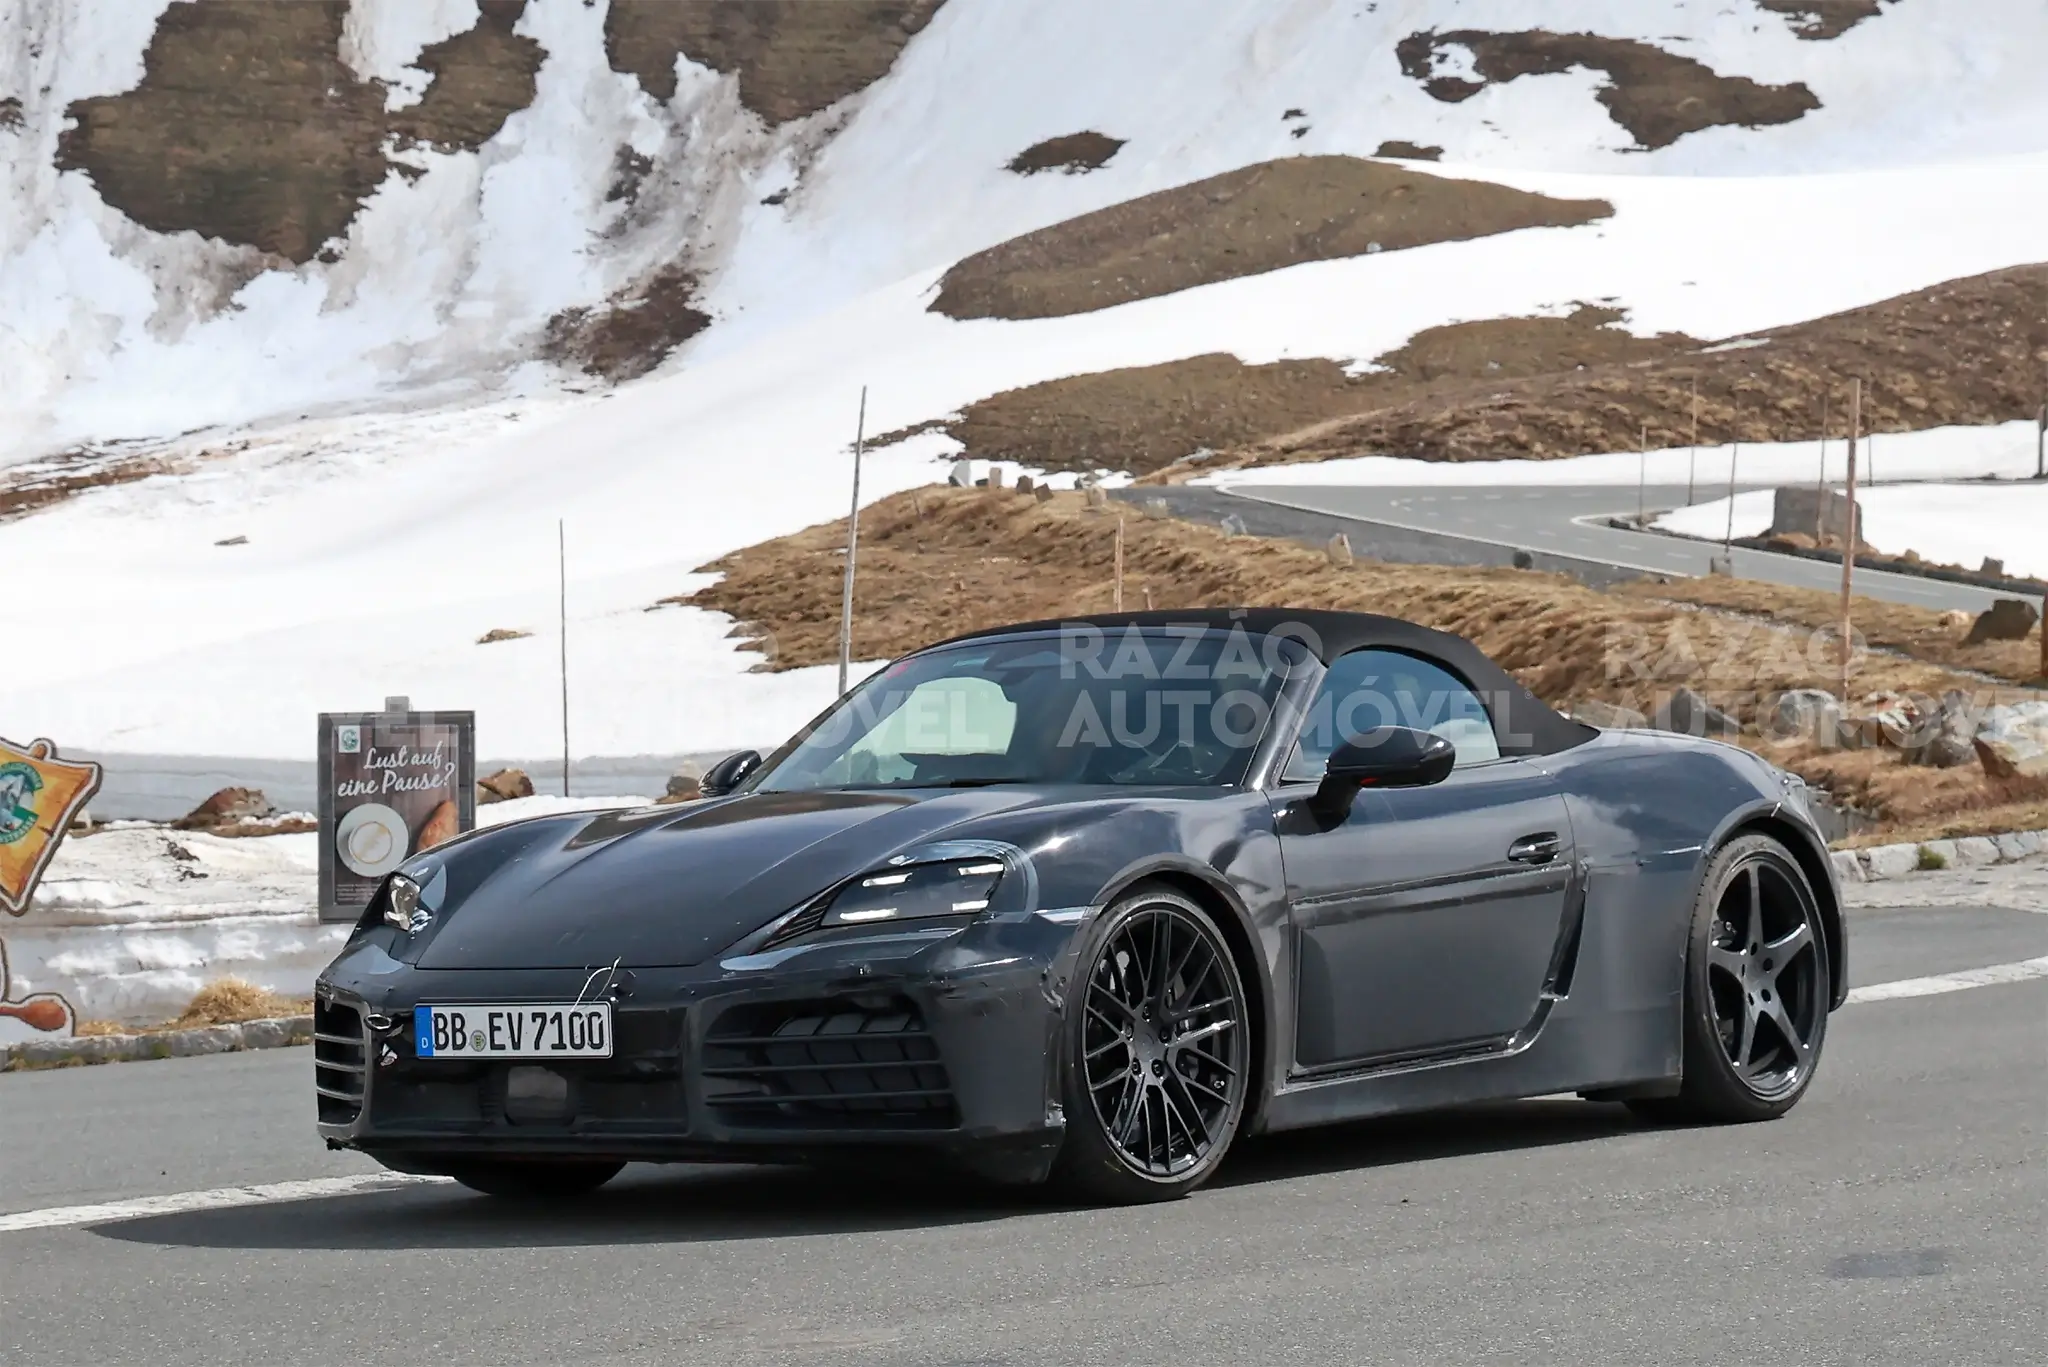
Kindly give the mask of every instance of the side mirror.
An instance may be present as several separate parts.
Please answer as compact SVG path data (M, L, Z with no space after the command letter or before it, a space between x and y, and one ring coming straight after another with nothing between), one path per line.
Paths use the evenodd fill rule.
M748 750L733 754L715 764L700 780L700 794L707 798L725 796L735 789L758 769L762 763L762 756L756 751Z
M1376 727L1338 746L1331 754L1314 802L1318 808L1336 814L1348 811L1360 788L1399 788L1429 786L1446 780L1456 764L1456 749L1450 741L1436 734L1400 727Z

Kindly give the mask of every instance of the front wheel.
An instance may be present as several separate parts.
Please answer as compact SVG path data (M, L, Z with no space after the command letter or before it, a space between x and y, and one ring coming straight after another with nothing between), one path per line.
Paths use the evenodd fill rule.
M1657 1121L1732 1123L1772 1119L1789 1111L1808 1088L1819 1062L1828 1020L1831 979L1818 902L1802 869L1782 844L1767 835L1748 835L1729 842L1711 861L1694 909L1685 975L1682 1090L1675 1097L1629 1102L1637 1112Z
M529 1160L479 1159L447 1163L442 1172L462 1185L484 1194L501 1198L534 1201L566 1199L592 1193L617 1175L626 1165L622 1162L577 1160Z
M1140 887L1110 907L1091 930L1077 965L1064 1031L1066 1140L1059 1161L1059 1176L1089 1198L1117 1203L1160 1201L1186 1195L1212 1176L1239 1130L1249 1086L1253 1034L1243 980L1227 944L1207 910L1164 887Z

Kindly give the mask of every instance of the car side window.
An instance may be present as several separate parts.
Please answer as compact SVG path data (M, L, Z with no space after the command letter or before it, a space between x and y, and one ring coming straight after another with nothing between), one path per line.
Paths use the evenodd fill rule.
M1444 668L1418 656L1385 649L1364 649L1347 654L1332 662L1312 701L1293 754L1282 775L1286 782L1309 782L1321 779L1331 751L1342 741L1380 726L1402 726L1435 734L1453 742L1459 767L1501 758L1489 713L1468 685Z

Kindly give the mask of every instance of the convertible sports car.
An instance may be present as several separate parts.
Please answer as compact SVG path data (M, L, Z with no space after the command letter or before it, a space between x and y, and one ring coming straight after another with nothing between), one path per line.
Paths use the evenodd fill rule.
M315 1070L320 1135L404 1171L443 1173L490 1194L564 1196L598 1187L629 1160L842 1161L921 1152L1006 1181L1061 1179L1097 1200L1140 1201L1183 1195L1212 1175L1238 1135L1479 1100L1575 1092L1659 1118L1746 1122L1784 1114L1808 1087L1845 982L1844 928L1833 870L1799 781L1737 747L1670 733L1597 731L1555 713L1465 641L1389 618L1337 613L1221 609L1106 616L981 632L914 652L855 689L765 761L750 751L716 765L692 804L534 819L475 832L414 857L389 878L317 988Z

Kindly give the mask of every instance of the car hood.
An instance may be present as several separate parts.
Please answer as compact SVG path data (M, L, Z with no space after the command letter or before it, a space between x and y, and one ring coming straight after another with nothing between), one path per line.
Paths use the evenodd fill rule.
M436 969L587 967L620 961L629 966L689 966L702 962L773 919L903 849L980 816L1104 797L1101 790L1004 787L951 791L848 791L768 793L691 804L548 818L487 831L450 847L451 896L416 942L414 963Z

